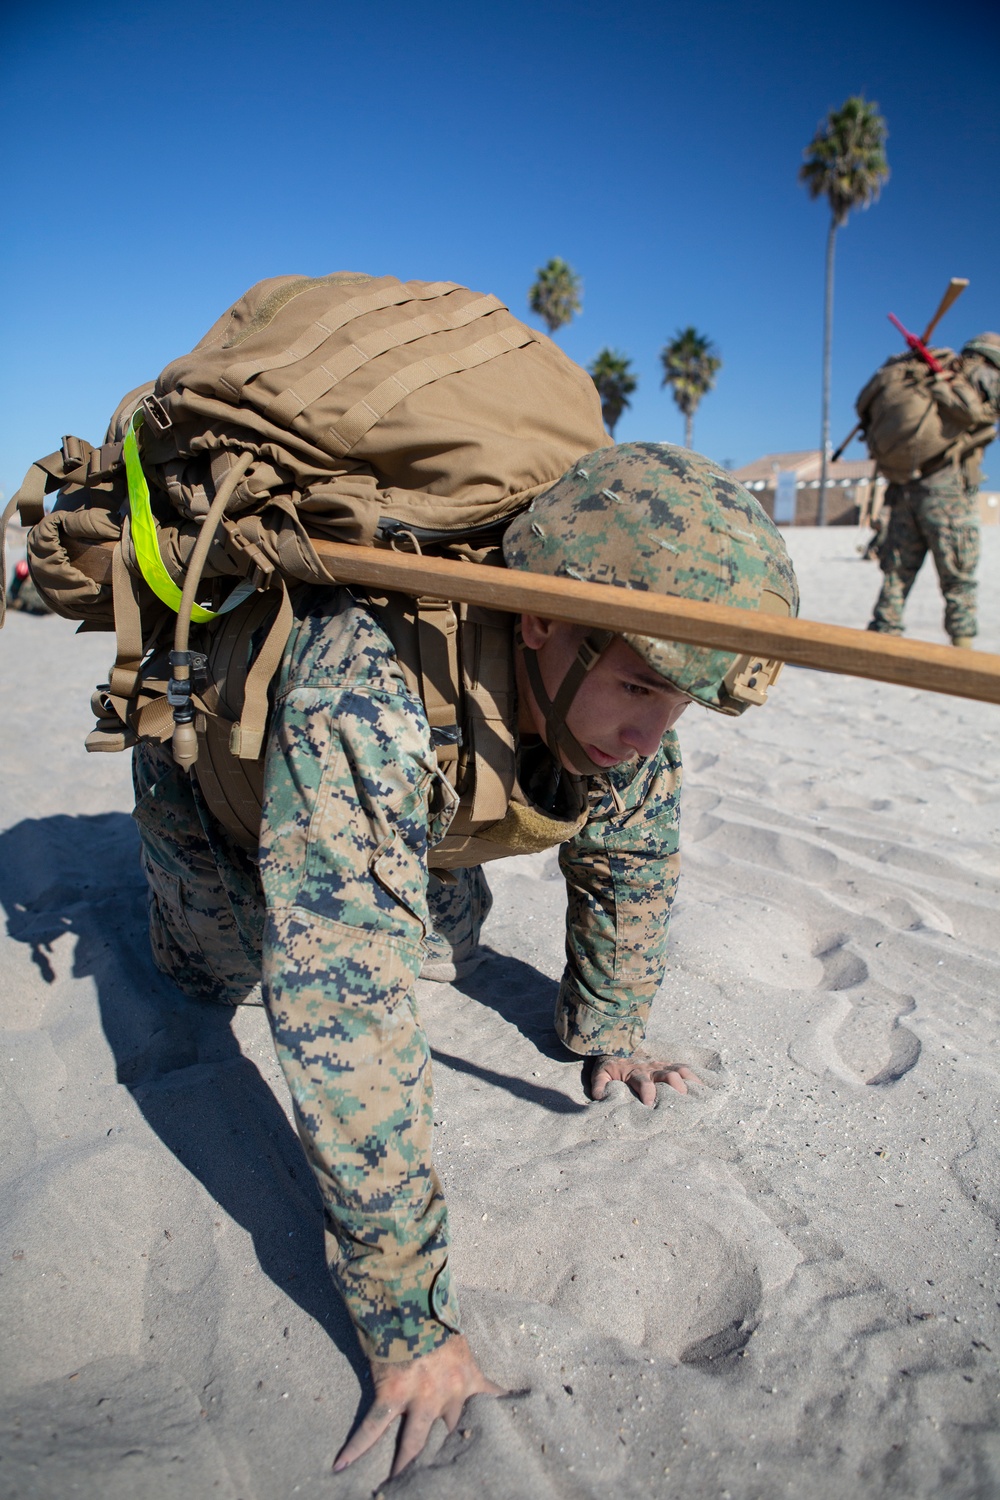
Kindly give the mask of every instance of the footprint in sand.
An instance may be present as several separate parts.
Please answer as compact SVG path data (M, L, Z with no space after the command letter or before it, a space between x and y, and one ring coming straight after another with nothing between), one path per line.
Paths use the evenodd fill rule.
M852 1001L850 1010L834 1039L834 1044L843 1063L852 1069L860 1080L871 1086L883 1086L895 1083L915 1066L921 1054L921 1044L917 1036L900 1019L915 1009L915 1002L910 997L901 1002L898 998L882 999L861 997Z
M915 1066L922 1052L920 1040L900 1019L914 1010L914 1000L884 991L870 980L866 963L850 950L845 939L839 937L820 954L824 967L824 994L813 1003L789 1047L789 1057L820 1077L828 1072L853 1085L885 1086L897 1082ZM864 984L866 993L856 992Z
M955 937L954 924L947 914L917 892L912 892L905 895L888 895L873 907L872 914L891 927L904 931L923 931Z
M853 988L865 982L869 974L868 966L850 947L846 936L838 935L823 943L815 955L823 965L823 977L819 987L827 991L836 992Z
M722 1163L661 1150L652 1154L646 1144L625 1166L621 1177L635 1186L634 1213L605 1216L600 1253L580 1248L592 1243L593 1215L572 1214L551 1229L563 1242L535 1296L605 1329L613 1327L618 1339L651 1355L704 1366L740 1351L756 1328L766 1297L788 1282L802 1258L800 1251L747 1195L738 1180ZM517 1283L523 1295L527 1285L522 1274Z

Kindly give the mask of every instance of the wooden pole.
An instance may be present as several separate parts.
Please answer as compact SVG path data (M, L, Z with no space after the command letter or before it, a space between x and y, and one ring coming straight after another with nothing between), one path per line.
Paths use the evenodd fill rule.
M784 618L725 606L482 565L341 544L314 538L314 547L335 581L477 604L512 612L526 611L550 618L761 656L844 675L852 675L1000 704L1000 656L804 620Z
M477 604L514 613L525 611L555 619L750 654L843 675L850 675L1000 704L1000 656L798 619L789 619L718 605L483 565L364 547L312 538L313 546L335 582ZM111 543L72 545L72 562L96 581L110 581Z
M958 278L952 277L950 282L934 315L923 332L921 342L927 345L937 325L943 317L969 284L968 278Z

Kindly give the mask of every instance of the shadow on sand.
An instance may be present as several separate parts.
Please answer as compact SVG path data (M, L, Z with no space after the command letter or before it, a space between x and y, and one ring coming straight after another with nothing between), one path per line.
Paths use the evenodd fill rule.
M49 956L53 942L68 932L75 936L74 977L94 979L103 1030L114 1055L117 1081L129 1090L150 1127L233 1220L250 1234L262 1270L323 1328L353 1366L366 1393L371 1390L367 1367L346 1313L328 1275L323 1252L323 1216L318 1191L296 1135L268 1084L242 1052L231 1028L232 1009L189 1001L152 965L148 944L144 882L138 865L138 836L129 815L116 813L26 819L0 835L0 892L11 940L26 944L45 984L56 977Z

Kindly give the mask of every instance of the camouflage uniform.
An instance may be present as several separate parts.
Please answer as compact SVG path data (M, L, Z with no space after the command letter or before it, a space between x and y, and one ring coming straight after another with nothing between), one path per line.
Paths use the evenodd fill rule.
M905 602L929 550L932 554L945 604L945 628L952 640L976 636L976 571L980 554L977 491L967 489L961 470L951 465L930 477L904 485L890 484L885 495L890 517L884 539L879 542L877 554L884 578L869 629L882 633L902 635Z
M890 484L886 490L887 525L877 544L877 554L884 578L869 630L896 635L902 634L905 602L929 550L932 554L945 604L944 626L952 641L971 640L977 634L975 576L980 554L978 492L982 448L975 448L961 464L951 462L929 475L906 484ZM1000 368L982 358L965 371L973 390L970 400L963 403L955 387L941 386L937 398L944 404L966 407L969 427L977 420L994 419L1000 408Z
M415 1006L414 985L423 963L457 968L472 956L490 897L481 870L458 870L455 886L428 876L432 846L446 838L458 799L438 769L427 714L376 614L346 589L302 590L275 693L264 779L259 875L265 906L261 960L264 997L304 1148L319 1182L329 1230L329 1258L366 1351L373 1359L402 1361L432 1351L461 1325L449 1271L446 1208L433 1161L430 1051ZM750 495L702 457L667 445L632 444L589 454L508 526L503 545L507 566L787 614L796 611L799 591L781 537ZM664 973L668 920L677 879L680 760L676 737L668 732L655 755L572 781L586 799L558 851L567 890L566 964L556 1005L555 1030L572 1054L630 1056L643 1040L649 1008ZM162 751L138 751L137 784L158 962L187 987L231 1001L254 977L261 911L253 865L222 835L196 792L163 762ZM734 715L764 700L777 663L640 635L624 637L657 674L711 710ZM518 791L540 788L529 811L560 821L556 744L571 696L613 637L588 631L553 700L531 691L546 720L545 745L518 746ZM521 643L529 681L535 654Z
M263 905L256 865L230 837L206 807L198 783L175 763L169 745L140 744L133 755L134 817L140 831L140 860L147 880L150 939L155 964L193 998L234 1005L259 998Z
M427 850L447 829L455 799L437 769L423 704L408 690L391 644L371 614L346 591L303 591L277 691L267 762L259 878L266 901L262 954L265 1001L303 1144L319 1183L327 1217L329 1258L367 1354L384 1361L426 1354L461 1326L448 1266L447 1208L432 1162L431 1058L415 1005L414 982L425 960L461 963L475 947L490 898L481 869L460 870L454 887L427 875ZM589 820L559 854L568 889L567 962L557 1001L556 1030L572 1053L629 1055L642 1042L648 1010L663 976L668 916L678 874L679 751L672 733L655 756L589 780ZM165 751L141 746L136 756L137 810L150 886L151 927L157 963L190 992L233 1002L259 977L260 908L253 865L217 826L191 782L171 768Z

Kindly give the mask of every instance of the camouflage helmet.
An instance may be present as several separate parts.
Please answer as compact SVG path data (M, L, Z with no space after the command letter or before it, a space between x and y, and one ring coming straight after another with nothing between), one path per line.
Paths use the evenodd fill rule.
M1000 370L1000 335L992 332L985 332L968 341L962 349L962 355L977 354L987 359Z
M618 444L586 456L509 525L502 545L507 566L786 616L797 614L799 598L795 574L781 535L757 501L738 482L707 459L687 449L656 443ZM626 632L623 639L662 677L706 707L729 715L765 700L767 686L777 673L778 663Z

